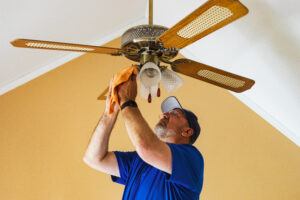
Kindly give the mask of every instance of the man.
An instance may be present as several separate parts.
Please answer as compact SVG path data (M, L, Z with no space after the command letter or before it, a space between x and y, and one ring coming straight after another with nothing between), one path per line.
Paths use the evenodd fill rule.
M132 152L108 152L108 147L109 137L119 112L118 105L115 105L113 114L108 114L111 93L112 81L111 82L106 104L106 109L91 139L84 158L84 162L91 167L95 169L112 175L112 181L125 185L123 196L123 200L145 200L176 199L191 200L198 199L202 188L203 180L203 169L204 165L201 153L191 144L195 142L200 132L200 128L196 116L190 111L183 109L175 97L168 97L162 104L162 117L155 127L154 133L142 116L135 102L137 91L137 86L135 77L132 78L118 87L118 95L121 107L121 111L126 127L129 136L134 146L136 151Z

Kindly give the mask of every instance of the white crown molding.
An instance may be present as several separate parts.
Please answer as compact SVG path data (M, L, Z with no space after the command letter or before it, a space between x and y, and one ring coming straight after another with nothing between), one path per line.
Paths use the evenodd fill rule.
M44 66L40 66L38 69L27 74L7 84L0 88L0 95L1 95L22 85L58 67L80 56L84 54L85 53L81 53L74 52L70 53L69 53L61 58ZM121 36L126 30L134 26L142 24L147 24L148 17L147 19L145 15L141 16L140 16L133 21L125 25L121 28L118 27L118 29L110 31L111 33L105 36L101 36L101 38L95 41L86 44L91 45L102 45L116 38Z

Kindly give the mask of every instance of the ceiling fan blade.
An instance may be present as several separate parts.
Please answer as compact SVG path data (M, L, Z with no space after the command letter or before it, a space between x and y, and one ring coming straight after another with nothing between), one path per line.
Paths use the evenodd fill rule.
M172 69L175 71L188 76L204 81L223 88L239 93L245 91L249 89L254 85L255 81L241 76L224 71L204 64L200 63L187 59L178 59L172 63Z
M106 54L117 55L121 55L121 49L116 48L102 47L87 45L76 44L66 43L47 41L36 40L26 39L17 39L13 41L12 40L11 44L16 47L30 48L34 48L52 50L77 51L76 52L97 53Z
M109 88L108 86L99 96L97 99L100 100L106 100L108 94Z
M226 25L243 16L248 13L248 9L242 4L237 0L209 0L182 20L158 37L157 39L161 41L165 48L176 48L180 49L219 29Z

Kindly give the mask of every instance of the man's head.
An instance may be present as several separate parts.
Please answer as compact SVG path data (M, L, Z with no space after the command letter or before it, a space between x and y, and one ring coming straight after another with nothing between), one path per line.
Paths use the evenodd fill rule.
M176 97L172 96L165 100L161 105L161 109L163 114L162 117L155 127L154 130L157 136L163 140L168 141L175 139L181 141L189 141L192 145L196 140L200 133L200 127L196 115L189 110L183 109Z

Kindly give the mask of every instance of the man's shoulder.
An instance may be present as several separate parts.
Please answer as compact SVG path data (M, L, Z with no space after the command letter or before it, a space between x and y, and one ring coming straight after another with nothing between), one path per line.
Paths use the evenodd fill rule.
M194 145L190 144L181 144L169 143L165 143L167 144L171 147L173 147L181 149L185 149L193 151L195 151L199 152L199 151Z
M184 171L184 174L179 175L181 178L186 179L183 177L199 177L199 181L203 180L201 178L203 175L204 164L204 160L202 155L198 149L194 146L190 144L168 144L172 152L172 165L174 168L172 172L173 174L175 171L175 175L178 171Z
M180 152L186 154L187 156L196 157L194 156L198 157L203 160L203 157L201 153L194 145L190 144L181 144L167 143L169 146L172 152L177 153L175 152Z
M135 159L138 155L136 151L113 151L117 158L119 157L122 158L130 158L131 160Z

